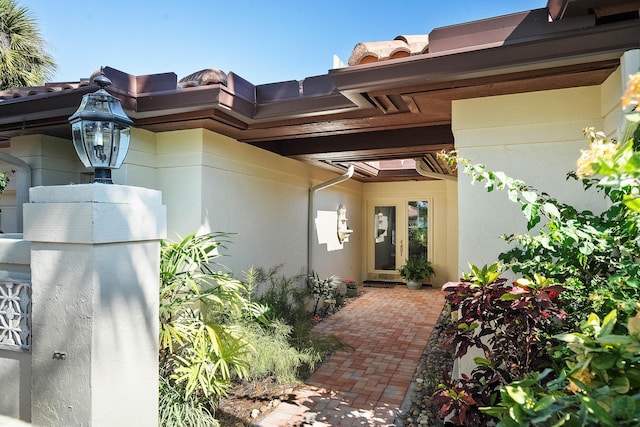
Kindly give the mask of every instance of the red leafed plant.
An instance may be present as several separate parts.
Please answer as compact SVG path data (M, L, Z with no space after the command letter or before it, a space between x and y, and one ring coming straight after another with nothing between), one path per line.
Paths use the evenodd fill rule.
M459 285L446 289L446 298L457 318L445 333L449 337L447 344L456 359L465 356L472 347L478 349L484 356L474 358L476 366L471 373L441 386L434 399L441 407L440 416L459 425L474 426L484 426L493 417L479 411L479 407L496 405L500 398L499 387L523 378L527 372L539 370L551 364L546 349L551 335L560 329L565 318L565 312L556 306L554 301L563 290L562 286L555 284L552 280L537 276L531 279L522 279L510 284L503 278L499 278L502 269L499 263L481 268L471 265L471 273L465 276Z

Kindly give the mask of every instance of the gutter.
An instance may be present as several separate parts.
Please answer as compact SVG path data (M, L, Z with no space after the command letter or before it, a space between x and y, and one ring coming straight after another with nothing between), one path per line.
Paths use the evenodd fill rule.
M31 167L25 162L18 158L2 152L0 152L0 161L7 163L13 166L17 169L15 176L16 181L16 225L18 234L23 232L23 204L29 202L29 189L31 186Z
M453 176L439 173L433 172L424 168L424 164L422 160L423 159L415 158L415 168L416 172L422 176L442 180L447 180L457 182L457 176Z
M316 193L329 187L336 185L349 179L353 176L354 171L354 167L351 163L346 173L333 179L310 188L308 202L308 238L307 261L307 274L312 274L313 270L312 265L312 255L313 242L314 220L315 205L314 201Z

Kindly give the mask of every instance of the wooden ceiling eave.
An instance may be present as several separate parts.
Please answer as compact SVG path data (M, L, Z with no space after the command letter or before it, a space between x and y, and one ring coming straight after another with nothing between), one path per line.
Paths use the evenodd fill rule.
M288 157L303 155L325 155L329 158L337 153L345 153L366 152L365 156L369 156L377 150L391 149L387 153L397 153L401 152L412 153L438 150L442 146L453 147L454 138L449 124L437 126L426 126L418 128L403 128L370 132L325 136L308 139L292 140L278 140L254 145L262 147Z
M369 149L363 149L352 151L340 151L289 155L288 157L303 161L317 161L330 159L333 162L345 162L368 161L409 158L422 158L426 153L433 152L439 152L443 150L451 150L454 148L453 144L434 144L429 146L397 147L393 147Z
M275 118L281 119L284 116L291 118L306 118L320 115L333 114L343 112L347 112L360 108L341 94L337 93L323 96L304 97L284 100L257 105L255 113L252 118L252 122L271 121Z

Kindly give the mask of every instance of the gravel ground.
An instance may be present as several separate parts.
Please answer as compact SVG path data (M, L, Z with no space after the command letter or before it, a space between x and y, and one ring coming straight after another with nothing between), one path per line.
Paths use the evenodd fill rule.
M445 338L442 332L450 323L450 311L446 304L426 346L419 365L416 370L413 380L406 398L401 407L401 412L395 423L396 427L439 427L445 425L438 416L438 408L433 405L432 396L441 382L445 372L450 373L453 366L453 359L450 353L443 349Z

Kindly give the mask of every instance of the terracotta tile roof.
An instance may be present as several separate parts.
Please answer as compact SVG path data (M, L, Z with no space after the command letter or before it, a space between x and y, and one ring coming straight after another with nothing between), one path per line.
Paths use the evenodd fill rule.
M584 27L591 26L589 19L595 19L604 22L608 20L613 22L621 17L632 18L640 13L640 0L590 0L586 1L572 0L549 0L546 8L494 17L472 22L436 28L428 35L401 35L390 41L360 42L355 46L348 61L349 66L372 63L430 53L460 50L472 50L509 44L529 38L532 34L529 29L540 28L541 23L554 22L554 25L548 25L544 32L559 32L574 27ZM579 17L583 20L573 19L568 19ZM567 21L560 25L561 20Z
M47 83L43 86L31 87L18 87L0 91L0 102L16 98L20 98L30 96L35 96L54 92L58 92L75 89L91 85L94 77L98 75L100 71L96 69L88 79L82 79L77 82L57 82ZM216 84L227 85L227 74L218 69L204 69L191 74L179 80L178 84L173 86L173 89L179 89L196 87Z
M47 83L43 86L31 87L25 87L13 88L2 91L0 91L0 102L10 99L16 98L20 98L28 96L33 96L45 94L53 92L59 92L67 90L76 89L80 87L87 86L90 84L90 80L82 80L78 82L69 82Z
M358 43L354 48L348 62L350 66L406 57L413 55L421 54L426 52L428 48L428 35L401 35L391 41L365 42Z
M436 170L439 165L427 156L440 150L453 148L454 140L451 128L451 103L455 100L602 84L620 65L620 56L629 49L637 49L640 36L638 0L557 0L560 12L559 19L549 22L549 9L544 8L434 29L427 35L399 36L389 42L361 43L354 50L352 66L329 70L326 74L288 81L255 85L232 72L225 73L216 69L202 70L180 79L173 72L136 76L106 66L105 75L113 82L108 91L120 99L125 110L139 128L154 132L201 128L286 156L333 170L346 170L344 164L382 159L420 158L427 172ZM89 79L77 82L50 83L41 87L17 88L0 92L0 142L20 135L41 134L70 139L70 128L67 119L77 108L83 95L95 90ZM375 180L415 179L417 174L387 176L382 170L377 176L361 178ZM604 11L595 16L590 6L595 1ZM364 57L375 62L364 65Z

